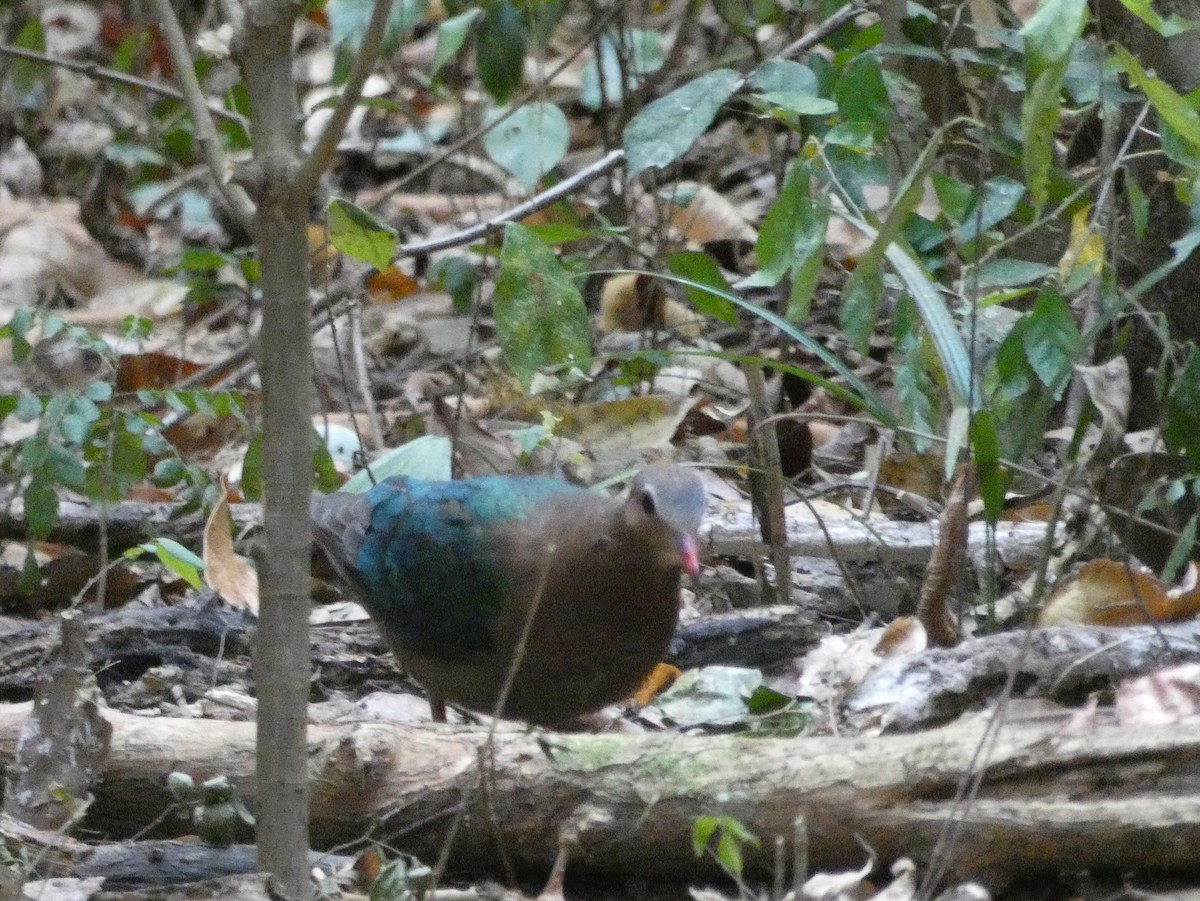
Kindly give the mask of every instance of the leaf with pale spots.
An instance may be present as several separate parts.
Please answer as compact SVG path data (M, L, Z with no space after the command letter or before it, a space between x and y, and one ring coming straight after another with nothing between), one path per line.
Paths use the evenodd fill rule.
M509 364L524 386L528 388L535 373L540 367L571 365L587 371L590 352L587 312L578 289L552 250L525 228L511 223L505 228L503 249L500 256L500 272L495 291L494 312L500 345Z

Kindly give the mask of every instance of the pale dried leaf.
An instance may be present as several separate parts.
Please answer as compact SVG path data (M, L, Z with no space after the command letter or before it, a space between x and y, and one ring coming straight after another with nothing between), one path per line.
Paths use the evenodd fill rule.
M203 554L205 582L229 604L255 615L258 611L259 591L257 573L250 561L235 552L231 535L232 522L228 505L228 485L222 480L220 484L220 494L205 527Z
M758 237L756 229L746 220L732 202L708 185L679 185L691 194L690 202L671 206L669 221L670 228L683 240L701 246L716 241L742 241L752 244L756 242Z
M855 901L866 896L864 884L876 865L873 853L860 870L837 873L818 873L805 882L801 890L801 897L810 901Z
M1124 682L1117 689L1114 705L1119 723L1129 726L1153 726L1173 724L1196 717L1200 706L1200 664L1184 664Z
M99 11L94 4L81 2L61 2L48 5L42 10L41 19L44 30L44 47L47 54L54 56L73 56L94 47L100 34L101 19Z
M895 861L891 868L893 882L872 897L872 901L909 901L916 895L916 866L910 858L904 857Z
M578 442L598 458L626 450L659 447L668 444L696 399L650 395L576 406L566 412L556 429L555 433Z

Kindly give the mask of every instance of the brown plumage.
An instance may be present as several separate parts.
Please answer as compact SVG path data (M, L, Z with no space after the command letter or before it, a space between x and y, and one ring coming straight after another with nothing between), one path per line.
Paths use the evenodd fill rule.
M704 510L704 493L698 476L690 469L662 465L641 473L623 498L614 498L548 479L512 476L434 483L398 478L381 483L365 495L331 495L313 499L315 537L339 573L361 599L407 671L430 692L431 702L448 701L479 712L493 713L528 624L528 636L501 715L541 724L560 724L629 696L664 655L677 623L681 574L697 572L695 534Z

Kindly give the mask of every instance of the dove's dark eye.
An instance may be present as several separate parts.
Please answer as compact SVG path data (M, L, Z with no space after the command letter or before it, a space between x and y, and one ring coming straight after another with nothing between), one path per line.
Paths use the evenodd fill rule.
M641 505L643 510L647 515L652 516L656 514L656 504L653 492L648 489L642 492L641 499Z

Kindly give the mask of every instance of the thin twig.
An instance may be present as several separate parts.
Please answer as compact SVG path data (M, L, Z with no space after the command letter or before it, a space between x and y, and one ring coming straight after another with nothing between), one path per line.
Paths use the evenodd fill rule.
M243 188L230 182L230 164L224 153L212 116L208 112L207 101L195 72L194 65L183 30L169 0L150 0L158 17L160 30L168 49L183 96L183 100L191 115L196 135L216 188L241 226L250 231L255 212L254 204Z
M788 58L811 48L859 15L868 11L868 6L864 4L851 3L830 16L812 30L785 48L777 54L777 58Z
M530 606L510 664L493 710L493 719L484 741L480 748L480 754L486 749L494 749L495 733L503 710L525 655L526 648L548 579L549 570L556 551L555 544L547 544L544 549L544 560ZM450 852L466 814L471 789L464 796L452 822L446 833L439 858L435 866L429 893L434 893L448 865ZM485 768L480 760L479 774L482 785L486 777ZM502 856L508 857L501 847Z
M361 99L362 88L377 62L394 0L376 0L372 15L355 58L354 65L333 111L312 150L304 161L296 178L295 190L310 195L321 177L331 163L350 117Z
M537 96L541 89L540 84L527 89L520 97L513 100L508 110L462 137L439 154L405 175L392 185L393 191L398 191L427 172L441 164L499 126L512 115ZM569 67L579 55L590 46L594 38L590 36L564 58L546 77L543 81L550 82ZM613 4L607 13L596 25L594 32L598 33L613 17L621 4ZM382 203L384 198L380 198L373 207Z
M143 90L149 93L183 102L185 98L179 90L169 85L130 75L92 63L68 59L0 42L0 56L8 56L44 64L80 74L97 81L103 81ZM207 101L205 106L212 115L236 125L248 132L249 124L243 115Z
M383 448L384 435L380 416L371 389L371 382L367 366L362 326L361 305L356 303L351 305L349 313L351 329L351 344L355 373L370 426L372 450L378 451Z
M617 149L546 191L482 223L443 237L399 247L392 261L463 245L482 238L491 230L503 224L523 218L556 202L576 189L613 169L624 160L624 150Z

